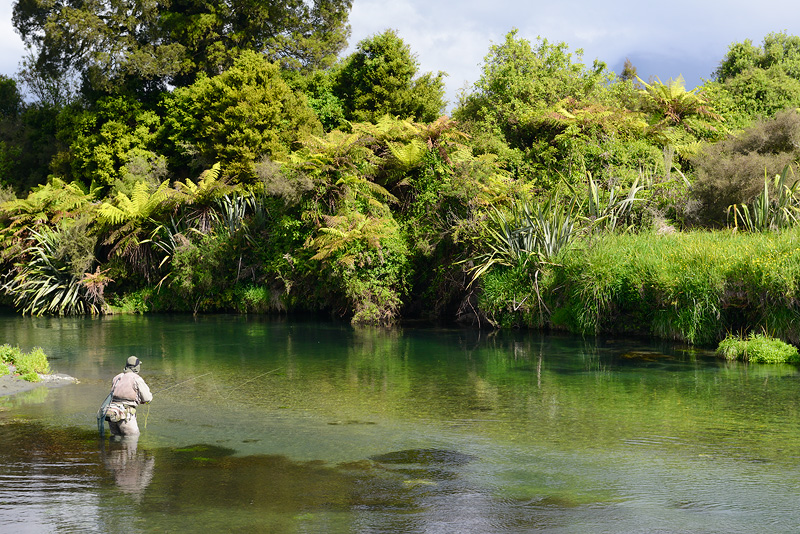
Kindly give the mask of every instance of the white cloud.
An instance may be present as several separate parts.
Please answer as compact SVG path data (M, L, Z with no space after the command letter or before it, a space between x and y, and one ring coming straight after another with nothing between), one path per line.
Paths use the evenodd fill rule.
M785 30L792 35L800 35L800 13L795 0L730 0L724 3L711 0L674 0L668 3L643 2L639 0L563 0L559 2L536 0L521 2L517 0L443 0L354 0L350 20L352 31L348 52L353 50L358 41L387 29L395 29L417 55L422 71L445 71L448 97L452 102L458 89L477 80L480 75L480 66L491 44L501 42L505 34L513 28L519 28L519 36L533 41L539 35L553 42L565 41L572 50L583 47L585 63L598 59L619 70L625 57L639 58L640 75L657 75L664 79L683 73L689 84L699 82L701 77L709 77L732 43L750 39L759 44L767 33ZM0 74L14 74L25 51L20 39L11 26L11 3L7 0L0 7Z
M0 74L11 76L15 74L18 70L20 61L25 53L25 48L21 39L14 29L12 23L12 7L11 2L6 1L0 5L0 52Z

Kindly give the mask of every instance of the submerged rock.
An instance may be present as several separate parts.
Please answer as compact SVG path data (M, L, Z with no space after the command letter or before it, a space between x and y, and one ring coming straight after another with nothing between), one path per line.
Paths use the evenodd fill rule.
M425 466L457 466L466 464L476 459L476 457L471 455L442 449L408 449L379 455L371 456L370 459L378 463L403 465L404 464L415 464Z

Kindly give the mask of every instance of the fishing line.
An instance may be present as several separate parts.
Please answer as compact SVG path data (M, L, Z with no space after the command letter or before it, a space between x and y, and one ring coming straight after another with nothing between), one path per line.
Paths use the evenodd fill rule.
M199 375L180 382L171 386L164 388L153 393L153 395L162 393L183 384L212 374L211 372ZM148 428L147 427L147 421L149 416L150 410L150 402L147 405L147 412L145 416L144 429Z
M233 392L249 383L276 372L284 368L282 366L256 376L240 384L229 391L227 397L222 395L217 386L216 383L212 383L219 396L224 400L228 400ZM161 394L171 389L191 381L213 374L210 372L193 377L163 389L153 392L153 395L157 394ZM144 423L144 428L146 429L150 411L150 403L148 403Z
M274 369L265 373L261 374L246 381L240 384L234 388L229 392L229 397L232 392L242 387L248 383L249 383L265 376L283 369L283 367L279 367L279 368Z
M180 382L171 386L167 387L155 392L153 392L154 395L163 393L163 392L186 383L209 375L213 373L209 372L202 375L196 376Z

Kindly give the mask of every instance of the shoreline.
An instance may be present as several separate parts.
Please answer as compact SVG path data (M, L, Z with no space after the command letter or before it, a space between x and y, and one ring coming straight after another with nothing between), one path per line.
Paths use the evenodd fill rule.
M46 374L40 375L41 382L30 382L11 375L0 376L0 397L9 396L32 390L38 387L47 387L51 388L60 387L65 385L78 383L77 379L71 376L64 374L54 373L56 374Z

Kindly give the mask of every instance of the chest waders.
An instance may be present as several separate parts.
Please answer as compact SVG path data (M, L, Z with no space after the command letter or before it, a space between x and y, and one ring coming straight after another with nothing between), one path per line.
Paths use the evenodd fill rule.
M111 390L99 409L97 413L97 423L99 435L101 440L104 439L105 427L105 419L109 405L111 404L113 397L113 393L118 381L117 379L112 386Z

